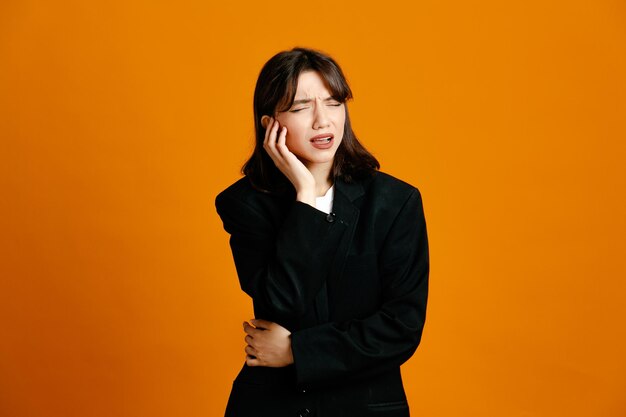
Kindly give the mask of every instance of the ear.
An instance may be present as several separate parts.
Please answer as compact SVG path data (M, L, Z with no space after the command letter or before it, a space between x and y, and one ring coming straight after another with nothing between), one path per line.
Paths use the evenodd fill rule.
M267 129L267 126L269 122L270 118L271 117L267 115L263 115L261 119L261 123L264 129Z

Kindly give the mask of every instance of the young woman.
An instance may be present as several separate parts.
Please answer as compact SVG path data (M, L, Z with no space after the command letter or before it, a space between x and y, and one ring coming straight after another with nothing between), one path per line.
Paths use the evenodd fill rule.
M426 311L429 265L427 236L420 192L414 187L380 171L378 162L359 142L352 130L346 104L353 96L341 69L333 59L312 49L298 48L276 54L263 67L256 85L254 100L256 148L242 169L245 176L216 196L216 207L227 231L241 288L253 299L255 319L244 323L246 361L233 384L226 411L226 417L338 416L410 416L399 366L410 358L420 342Z

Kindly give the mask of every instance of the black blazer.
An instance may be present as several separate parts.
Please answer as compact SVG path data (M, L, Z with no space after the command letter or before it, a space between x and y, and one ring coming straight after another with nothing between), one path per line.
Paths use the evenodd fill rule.
M226 417L337 416L408 416L409 412L399 366L410 358L420 342L426 311L429 265L427 234L420 192L414 187L382 172L376 172L371 178L351 183L336 179L332 213L328 215L307 204L296 201L293 186L281 194L267 194L254 190L245 176L216 196L216 208L230 237L230 243L241 288L253 299L255 317L276 322L290 330L294 364L283 368L250 367L245 364L234 381L226 411Z

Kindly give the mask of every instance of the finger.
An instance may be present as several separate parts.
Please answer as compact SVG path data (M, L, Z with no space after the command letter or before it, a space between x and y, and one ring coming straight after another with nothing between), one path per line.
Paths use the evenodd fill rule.
M244 350L249 356L257 358L258 353L254 347L247 345Z
M283 126L280 131L280 133L277 140L276 147L279 153L283 156L289 152L290 152L286 145L286 138L287 130L286 126Z
M257 334L263 330L258 330L254 327L249 324L250 323L244 322L243 326L244 332L253 337Z
M249 335L246 335L244 339L246 343L246 344L250 345L255 346L253 345L254 341L253 337Z
M269 152L268 153L273 160L273 158L271 151L270 144L272 141L271 135L275 124L275 118L271 117L268 123L267 127L265 131L265 136L263 144L264 149Z
M264 144L270 145L274 143L275 141L275 133L278 128L278 121L273 118L271 120L271 124L269 124L267 129L266 130L266 137L264 141Z
M249 357L251 356L246 356L246 364L249 366L261 366L261 364L259 360L255 358Z
M282 165L282 158L280 154L276 149L276 132L278 128L278 121L275 121L269 130L268 128L269 133L268 136L264 142L264 148L267 152L270 157L277 166Z
M253 319L249 321L258 329L268 329L275 323L266 320L260 319Z

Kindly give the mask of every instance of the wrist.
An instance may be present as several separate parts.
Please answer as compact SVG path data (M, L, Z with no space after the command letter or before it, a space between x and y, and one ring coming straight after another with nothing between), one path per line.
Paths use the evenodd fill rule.
M315 207L315 199L316 195L314 189L307 189L303 190L299 190L297 191L296 200L305 203L314 207Z

